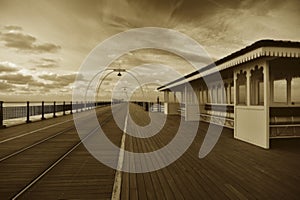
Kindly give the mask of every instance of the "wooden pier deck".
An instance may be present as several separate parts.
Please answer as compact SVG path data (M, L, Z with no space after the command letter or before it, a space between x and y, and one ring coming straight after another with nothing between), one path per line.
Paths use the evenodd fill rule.
M185 153L175 162L164 168L153 172L143 173L121 173L121 188L120 199L299 199L300 193L300 139L289 139L271 140L271 149L267 150L233 139L232 130L224 129L218 142L208 156L202 159L198 159L198 153L208 127L207 123L201 123L195 140ZM72 146L79 141L71 115L12 127L0 130L0 160L8 155L41 140L62 132L63 133L31 148L0 162L0 199L10 199L29 184ZM79 145L77 149L69 154L24 192L16 199L111 199L114 185L116 171L104 165L90 155L83 145ZM125 149L134 152L147 152L158 149L170 142L177 132L180 116L168 116L165 126L159 134L147 139L140 139L126 134ZM119 129L112 118L103 125L103 129L113 143L120 146L123 131ZM132 109L139 112L132 112L131 116L137 124L146 125L149 121L147 114L138 105L132 105ZM110 107L97 109L100 123L110 114ZM154 113L161 116L163 113ZM90 117L87 115L87 123Z

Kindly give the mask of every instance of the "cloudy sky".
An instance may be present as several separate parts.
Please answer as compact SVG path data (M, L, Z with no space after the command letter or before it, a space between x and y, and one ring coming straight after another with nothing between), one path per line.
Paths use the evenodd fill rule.
M39 0L0 0L0 100L6 101L43 100L70 100L74 81L82 63L92 49L101 42L113 35L130 29L144 27L160 27L173 29L183 33L194 39L204 47L213 60L217 60L254 42L261 39L274 39L300 41L300 2L296 0L283 1L279 0L133 0L53 0L49 1ZM162 51L145 50L133 52L124 56L114 65L126 68L149 63L157 63L168 64L184 75L193 69L185 66L183 61L176 56ZM117 77L110 77L103 86L103 96L111 90Z

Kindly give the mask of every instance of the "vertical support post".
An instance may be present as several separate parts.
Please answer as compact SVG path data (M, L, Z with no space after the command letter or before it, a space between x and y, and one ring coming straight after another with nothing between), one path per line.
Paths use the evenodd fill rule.
M264 89L264 99L265 115L266 121L265 132L266 136L265 134L266 139L265 144L265 148L269 149L270 143L270 138L269 133L270 135L270 129L269 125L270 121L269 110L270 106L270 102L272 98L270 94L272 89L270 87L270 75L269 66L269 62L266 62L266 63L263 69L263 73Z
M223 103L225 104L229 104L230 102L228 100L228 90L229 86L228 85L230 84L224 83L222 92L223 98Z
M78 102L77 100L75 105L76 109L76 113L80 112L78 110Z
M236 139L237 135L237 125L236 127L237 121L237 98L238 94L237 89L237 73L238 72L234 71L233 84L233 89L234 87L233 92L234 90L233 94L230 95L233 95L234 101L233 100L234 108L234 136Z
M45 113L44 108L44 101L42 101L42 115L41 120L45 120L46 118L44 116Z
M71 100L70 105L70 114L73 114L73 104Z
M287 104L290 105L292 104L291 99L291 82L292 78L290 77L288 77L286 78L287 82Z
M189 112L188 113L189 98L187 84L185 84L184 89L184 102L183 100L184 104L184 110L185 108L184 112L184 116L186 122L187 121Z
M157 107L159 113L161 110L159 97L158 95L157 100Z
M164 102L168 103L169 101L169 92L168 91L164 91Z
M270 102L268 103L273 104L274 102L274 79L272 74L269 75L270 77L269 76L270 82L269 84L270 86Z
M196 93L194 101L194 104L196 104L200 105L200 89L195 89L195 93ZM175 101L174 100L174 102L175 102Z
M165 115L169 114L169 106L168 108L169 104L169 92L168 91L164 91L164 114L167 114Z
M249 106L250 106L251 95L251 91L249 90L251 90L250 83L251 74L250 69L247 69L246 72L246 79L247 77L246 84L246 99L247 97L246 101L246 105Z
M53 118L57 117L56 116L56 102L54 100L53 107Z
M3 113L3 101L0 101L0 128L5 128L5 125L3 125L3 118L4 120Z
M26 123L30 123L31 122L30 119L30 104L28 100L27 103L27 110L26 108L27 112L27 116Z
M65 105L65 101L63 101L63 115L66 115L65 110L66 112Z
M213 86L209 85L207 87L207 103L212 103L212 87Z
M81 106L81 111L82 113L84 106L84 104L81 100L80 108Z
M226 88L226 92L227 104L231 104L231 94L232 96L231 91L231 85L229 82Z
M145 106L145 111L149 111L149 105L150 103L149 102L145 102L146 108Z
M176 95L176 94L175 90L173 93L174 103L178 102Z
M223 104L227 104L227 99L226 98L227 96L226 91L227 93L226 88L224 84L221 84L221 100L222 98L221 103Z

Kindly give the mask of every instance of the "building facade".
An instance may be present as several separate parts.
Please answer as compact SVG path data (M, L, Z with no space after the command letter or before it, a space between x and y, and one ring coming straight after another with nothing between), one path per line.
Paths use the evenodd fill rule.
M224 58L217 61L213 64L205 67L165 85L158 88L158 90L164 92L164 102L165 114L180 114L187 120L199 120L221 125L225 127L234 129L234 138L268 149L270 139L275 138L293 138L300 137L300 42L265 40L261 40ZM216 77L221 75L221 81Z

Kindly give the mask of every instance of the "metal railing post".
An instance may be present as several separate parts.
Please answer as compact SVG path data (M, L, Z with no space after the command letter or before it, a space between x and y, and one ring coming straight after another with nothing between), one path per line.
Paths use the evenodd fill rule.
M31 102L27 101L27 110L26 108L27 112L27 116L26 123L30 123L31 122L30 119L30 103Z
M53 118L57 117L56 116L56 102L54 100L53 107Z
M73 105L71 100L70 105L71 105L70 110L70 114L73 114Z
M76 113L78 113L78 101L76 101Z
M3 115L3 101L0 101L0 128L5 128L5 125L3 125L4 116Z
M65 110L65 101L63 101L63 115L66 115Z
M43 120L47 119L44 117L45 112L44 107L44 101L42 101L42 115L41 119Z

